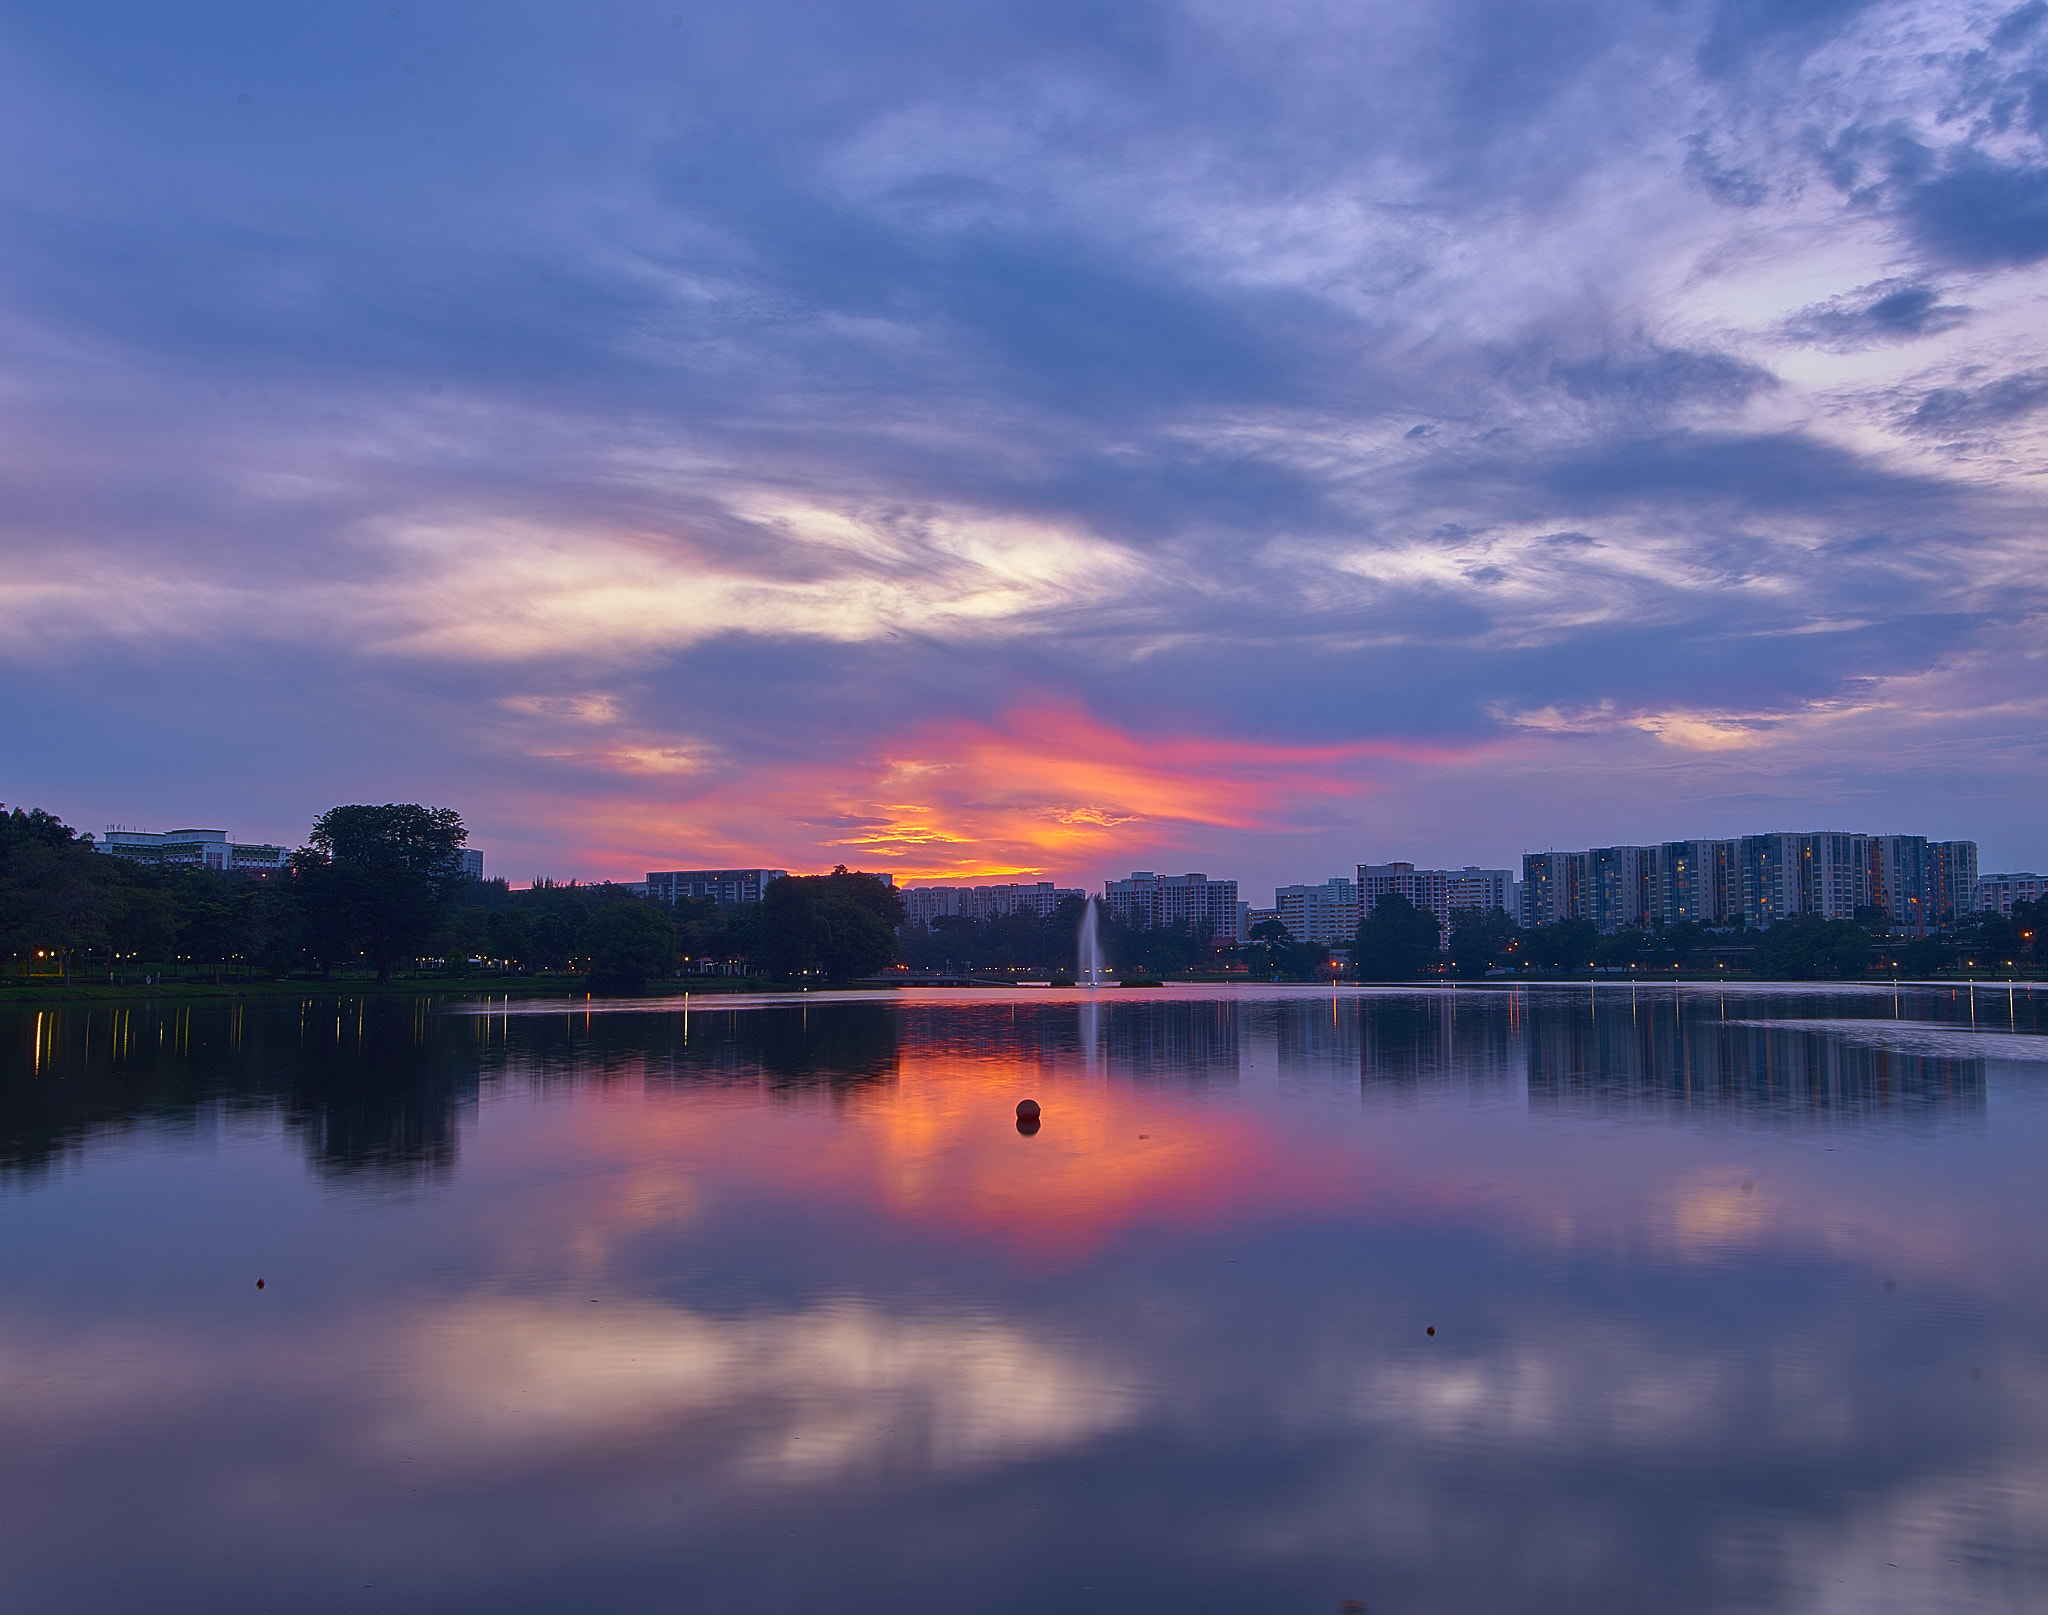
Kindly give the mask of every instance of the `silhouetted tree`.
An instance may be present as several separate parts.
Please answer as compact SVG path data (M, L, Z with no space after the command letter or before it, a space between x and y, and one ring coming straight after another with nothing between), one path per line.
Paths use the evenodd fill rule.
M1775 923L1763 932L1750 957L1750 969L1757 975L1780 979L1834 979L1861 974L1869 961L1869 934L1849 920L1825 920L1811 916L1792 916Z
M334 950L350 946L368 954L377 968L379 984L389 984L396 961L414 955L433 933L449 903L467 880L458 858L467 834L457 812L408 804L340 806L330 810L314 826L307 845L292 856L293 877L326 962L334 963Z
M1384 893L1376 902L1371 914L1360 923L1351 955L1361 980L1403 980L1415 977L1439 957L1439 931L1435 917L1398 893Z
M760 907L760 958L777 975L792 976L818 970L837 983L882 969L897 957L896 929L903 919L902 901L890 885L874 876L849 872L841 865L831 875L783 877L766 887Z
M587 928L586 943L590 960L590 982L593 988L610 991L630 991L643 987L650 977L665 977L673 972L676 947L676 927L661 905L642 901L609 902L596 910Z
M1519 935L1519 928L1503 909L1460 909L1452 911L1450 939L1446 950L1454 971L1462 977L1479 977L1509 956L1508 951Z

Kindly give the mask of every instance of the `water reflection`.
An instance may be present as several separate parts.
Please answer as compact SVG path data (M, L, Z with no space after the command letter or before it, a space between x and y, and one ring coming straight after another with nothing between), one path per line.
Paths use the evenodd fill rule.
M2048 1200L2048 1069L2035 1008L1912 994L1460 991L1026 995L490 1015L404 1002L0 1020L0 1498L12 1531L0 1585L9 1607L587 1609L1176 1610L1585 1610L2033 1610L2048 1599ZM1017 1133L1018 1098L1044 1105L1039 1134ZM305 1176L359 1192L304 1195Z
M1985 1060L1903 1053L1855 1032L1868 1022L1785 1017L1759 1018L1729 1015L1725 998L1659 994L1589 1003L1580 1014L1532 1014L1526 1034L1529 1103L1553 1110L1577 1106L1672 1113L1732 1112L1759 1119L1790 1120L1825 1115L1834 1120L1981 1118L1985 1107Z
M140 1131L175 1137L270 1117L279 1120L323 1178L394 1184L444 1179L454 1170L459 1124L478 1103L480 1070L465 1029L442 1023L425 1000L351 1000L284 1005L162 1008L150 1005L23 1015L0 1019L0 1034L15 1057L0 1067L0 1180L35 1178L94 1138ZM23 1071L18 1056L25 1041L34 1054Z
M1267 1061L1290 1087L1358 1081L1367 1095L1399 1098L1437 1090L1502 1093L1524 1086L1533 1106L1775 1118L1982 1117L1986 1058L2048 1058L2048 1029L2035 996L1938 991L1829 996L1517 989L1403 994L1309 993L1263 998L1049 997L990 1000L790 1003L611 1014L574 1007L512 1015L405 999L41 1012L0 1017L0 1175L33 1175L92 1138L143 1129L171 1136L236 1119L279 1117L324 1178L380 1184L445 1180L455 1167L462 1128L490 1084L546 1090L588 1084L723 1085L854 1102L890 1091L907 1071L973 1070L1016 1083L1020 1094L1066 1075L1122 1084L1235 1088L1248 1062Z

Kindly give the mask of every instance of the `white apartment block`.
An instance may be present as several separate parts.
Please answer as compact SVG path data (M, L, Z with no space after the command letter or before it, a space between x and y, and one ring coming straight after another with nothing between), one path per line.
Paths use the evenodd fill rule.
M1358 886L1351 878L1335 877L1319 885L1296 885L1277 888L1274 912L1296 941L1322 945L1350 945L1355 936L1360 918Z
M1243 930L1248 908L1239 902L1235 880L1211 880L1202 872L1173 876L1135 870L1128 880L1105 882L1103 906L1111 918L1139 930L1188 923L1195 935L1239 942L1246 940Z
M1062 901L1087 895L1079 888L1059 888L1050 881L969 887L934 886L905 888L901 894L907 923L929 924L934 918L957 917L984 920L1025 912L1044 918L1052 917Z
M1442 940L1448 941L1453 911L1466 908L1489 911L1497 907L1513 915L1516 883L1512 871L1468 866L1455 870L1418 868L1406 862L1357 865L1357 885L1362 916L1369 916L1382 895L1397 894L1436 917Z
M259 875L277 872L289 867L290 850L277 845L232 843L224 830L186 829L157 833L109 828L97 844L100 852L151 863L202 868L219 872Z
M2048 889L2048 878L2031 872L2008 872L1981 875L1976 882L1974 904L1975 911L1995 911L2009 917L2014 903L2018 901L2037 903Z

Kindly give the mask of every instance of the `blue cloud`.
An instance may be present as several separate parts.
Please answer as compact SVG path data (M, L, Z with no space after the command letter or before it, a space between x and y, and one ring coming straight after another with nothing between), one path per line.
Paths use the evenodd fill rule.
M1939 288L1892 278L1855 289L1853 293L1801 309L1783 323L1786 335L1796 342L1841 352L1911 341L1952 330L1966 323L1973 312L1966 305L1943 302Z
M1910 55L1863 3L1397 3L1383 8L771 3L266 7L223 3L176 11L138 4L17 12L0 25L0 132L22 157L0 181L0 312L10 351L0 478L11 666L35 670L50 719L22 727L23 779L84 818L189 813L247 765L247 727L202 716L164 747L166 713L253 710L310 741L271 748L262 794L289 817L371 777L388 793L565 799L591 783L569 723L506 704L602 691L620 727L701 746L725 777L878 747L903 727L995 712L1023 691L1068 699L1142 733L1512 740L1500 712L1821 704L1975 667L2006 617L2044 609L2037 494L2021 471L1954 479L1955 441L1995 431L2019 466L2044 395L2038 354L1969 346L2017 324L2048 242L2039 3L1990 19L1935 5ZM1845 764L1786 761L1774 789L1839 790ZM1849 398L1825 355L1854 353L1875 378ZM1986 808L2020 823L2026 791Z

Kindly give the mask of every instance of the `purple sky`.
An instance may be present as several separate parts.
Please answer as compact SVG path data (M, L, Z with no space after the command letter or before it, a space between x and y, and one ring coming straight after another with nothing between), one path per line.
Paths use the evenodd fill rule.
M1141 866L1239 876L1249 893L1379 860L1505 864L1536 848L1821 827L1976 837L1987 869L2042 865L2048 387L2048 8L1789 0L1689 3L995 4L142 4L0 7L0 455L6 679L0 794L87 827L205 825L290 843L336 801L421 800L460 808L496 874L601 877L704 862L893 868L905 879L1039 871L1076 884Z

